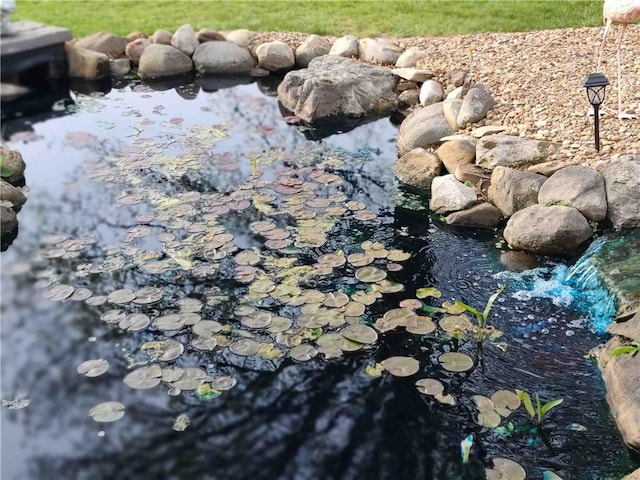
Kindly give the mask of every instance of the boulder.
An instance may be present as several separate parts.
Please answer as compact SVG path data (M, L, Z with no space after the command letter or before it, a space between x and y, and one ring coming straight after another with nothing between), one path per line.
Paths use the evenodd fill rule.
M622 354L611 357L612 350L625 344L620 336L614 336L603 346L596 350L597 361L605 383L607 394L607 400L612 414L626 444L633 449L640 450L640 408L640 364L640 355Z
M74 45L66 44L65 47L69 69L69 76L72 77L92 80L106 77L110 75L110 64L109 57L105 54L87 49Z
M121 77L126 75L130 72L131 68L130 61L128 58L119 58L115 59L110 59L110 71L112 75Z
M222 41L218 42L207 42L199 45L194 53L193 60L196 70L202 74L236 74L249 73L256 66L256 62L249 52L244 48L230 41Z
M464 210L452 213L446 217L446 222L448 225L480 228L494 228L500 223L502 216L499 210L494 206L486 202L484 202Z
M460 181L464 183L468 182L474 185L480 184L485 181L489 181L491 177L491 172L489 172L476 165L468 164L459 164L456 169L454 173L455 177Z
M148 78L156 78L173 76L185 74L192 71L193 65L191 58L179 50L171 46L160 44L152 44L145 49L140 58L138 72L141 77Z
M130 40L126 37L117 36L109 32L102 31L81 39L75 45L92 51L99 52L112 57L118 57L124 54L126 46Z
M398 102L400 106L406 107L410 107L419 104L419 89L408 89L410 90L405 90L401 92L398 96Z
M573 165L565 161L555 160L529 166L526 170L533 173L538 173L549 177L559 170L567 167Z
M503 252L500 256L500 262L510 271L520 272L538 267L540 262L533 256L524 252L508 250L510 251Z
M0 182L0 201L9 202L14 209L18 209L26 202L26 198L22 191L22 189L14 186L2 179Z
M4 205L0 205L0 234L3 235L8 234L12 232L16 229L18 225L17 216L14 210L9 207Z
M488 189L488 198L502 213L505 217L509 217L518 211L523 209L531 205L538 203L538 192L547 178L541 175L513 169L506 167L498 166L492 172L490 185Z
M444 214L467 209L475 203L477 199L475 190L458 181L453 174L446 175L434 178L431 187L430 209L436 213Z
M444 94L442 86L437 81L433 80L426 80L423 84L420 90L420 96L419 96L421 105L425 106L440 102L442 99Z
M434 74L429 70L420 69L414 68L407 68L395 68L391 70L393 74L398 76L404 79L412 82L423 83L432 78L433 78Z
M306 68L313 59L320 56L329 54L332 46L330 42L326 38L316 35L311 35L301 44L295 49L295 63L298 68Z
M196 34L197 40L201 43L212 41L227 41L224 35L216 31L209 29L205 28L201 28Z
M139 31L135 31L130 33L126 36L126 37L129 42L129 43L135 40L139 39L148 38L148 35L143 32Z
M290 70L295 64L295 55L291 47L287 44L281 41L271 41L259 45L255 51L258 62L258 66L267 70L276 72L277 71Z
M480 85L470 88L464 97L460 111L457 118L457 124L459 128L465 128L468 124L477 122L485 118L490 109L494 106L495 103L487 87Z
M167 45L171 45L172 35L169 31L162 29L157 29L151 37L152 43L157 44Z
M446 120L449 125L454 131L457 130L457 119L462 106L462 100L458 99L450 98L446 98L443 103L443 110Z
M625 320L618 319L607 326L606 332L611 334L620 336L633 341L640 342L640 311L630 318L624 319Z
M2 158L2 179L12 185L17 186L23 185L25 180L24 173L26 166L21 154L17 151L9 149L3 145L0 145L0 155Z
M576 208L563 206L546 206L535 204L518 211L509 219L504 230L503 235L511 248L525 251L542 255L573 255L587 241L591 238L593 232L586 218Z
M192 56L199 43L195 32L193 28L190 24L185 24L178 28L172 37L171 45L183 53L188 56Z
M360 60L381 65L395 65L395 64L401 53L400 49L396 46L384 41L370 38L366 38L359 41L359 56Z
M142 38L131 41L126 47L125 53L129 60L138 65L141 56L144 50L149 46L153 44L152 40L147 38Z
M561 204L577 208L588 220L600 221L605 218L607 210L607 201L603 177L595 170L587 166L571 166L558 171L546 180L540 188L538 195L538 203L545 205L556 204Z
M354 36L350 35L346 35L335 40L329 52L330 55L336 55L349 58L358 58L359 54L359 44L358 39Z
M448 172L454 174L459 164L474 164L476 149L475 142L467 139L462 139L460 140L453 140L444 142L436 151L436 153L443 163Z
M551 142L525 139L508 135L499 134L482 136L477 143L476 156L476 163L484 168L491 170L498 166L517 167L540 163L544 162L550 154L556 150L554 146Z
M640 480L640 468L638 468L632 472L620 480Z
M418 61L428 59L428 53L424 50L419 47L410 47L397 58L395 66L398 68L411 68L416 66Z
M386 68L370 65L344 57L333 55L327 55L313 59L307 68L289 72L278 87L278 98L284 107L308 123L335 116L358 117L385 115L393 111L397 105L397 95L395 89L397 78Z
M634 228L640 226L640 157L620 159L611 163L605 167L602 173L604 180L607 200L608 204L607 217L616 229L627 228Z
M397 178L404 183L422 189L428 189L431 185L433 179L439 176L442 168L442 164L437 155L422 148L416 148L406 153L397 160L394 165L393 170Z
M231 42L239 46L244 48L248 48L255 37L256 33L252 31L245 29L238 29L226 33L225 36L226 41Z
M407 152L415 148L428 146L439 142L441 138L454 133L445 118L443 111L443 104L441 102L425 107L416 109L409 114L402 123L399 130L398 139L398 147L401 153Z

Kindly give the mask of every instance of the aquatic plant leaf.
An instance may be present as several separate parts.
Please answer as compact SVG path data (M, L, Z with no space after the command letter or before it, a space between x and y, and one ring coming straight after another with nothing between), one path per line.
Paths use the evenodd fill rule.
M109 368L109 364L106 360L102 359L95 359L93 360L88 360L81 363L77 368L77 373L89 377L96 377L101 375L105 373Z
M501 417L498 413L493 410L483 410L479 412L477 419L477 423L482 426L489 428L495 428L499 426L501 421Z
M545 417L544 416L548 411L557 406L563 403L563 399L558 399L545 403L540 409L540 413L541 417Z
M355 317L359 317L365 313L365 306L359 302L353 301L349 301L344 307L343 312L345 316Z
M129 289L120 289L112 292L107 296L107 301L111 303L118 304L125 304L130 302L134 300L136 296L135 292Z
M219 390L215 389L209 384L206 383L199 386L195 391L196 396L200 399L205 400L209 400L214 399L220 396L222 392Z
M84 301L90 298L93 294L91 290L86 288L76 288L72 295L68 298L69 300L74 301Z
M200 300L194 298L190 298L182 298L177 301L176 304L179 308L181 313L196 313L201 311L203 304Z
M376 342L378 338L377 332L372 328L366 325L360 324L352 324L342 329L340 333L343 337L349 340L363 344L372 344Z
M237 384L237 380L235 378L228 376L222 376L216 377L211 381L211 386L215 389L221 391L226 391L231 389Z
M457 299L455 299L455 306L456 306L465 310L471 313L478 318L483 319L482 315L476 308L469 305Z
M6 408L13 409L21 409L25 408L31 403L31 399L26 399L8 400L2 399L1 402L1 406Z
M356 302L360 303L367 306L374 304L378 298L374 292L367 293L362 291L358 291L351 295L351 299Z
M415 374L419 369L419 362L415 359L411 357L399 356L394 356L382 361L382 365L393 375L399 377L406 377Z
M241 320L242 325L246 326L248 328L259 329L268 327L271 323L272 319L271 313L264 311L256 311L256 312L246 316L243 316Z
M118 323L125 319L127 315L123 310L115 309L103 313L100 318L101 320L111 324Z
M493 304L499 295L503 292L506 287L504 285L500 285L496 292L490 296L490 297L487 302L484 310L482 315L484 319L488 318L489 315Z
M495 406L491 399L485 396L481 395L474 395L471 397L479 411L488 410L493 411L495 408Z
M433 397L437 400L437 401L443 404L451 405L455 405L456 404L456 400L454 396L450 394L445 395L441 394L438 394Z
M512 412L521 406L521 401L517 394L511 391L507 390L500 390L493 393L490 398L497 409L506 409Z
M425 335L430 333L436 330L436 326L432 320L428 317L423 317L415 315L416 316L409 317L406 322L405 327L408 332L419 335Z
M192 339L190 343L193 348L197 350L204 351L211 351L215 349L220 343L217 336L197 336Z
M419 288L416 292L416 296L418 299L422 299L427 297L440 298L442 294L441 293L437 288L433 287L426 287L422 288Z
M118 326L124 330L133 331L140 331L146 329L150 325L151 321L149 317L145 314L140 313L128 314L124 319L119 322Z
M107 423L116 421L123 417L125 413L125 408L123 404L115 401L106 402L100 403L91 408L88 415L95 421L101 423Z
M230 344L229 347L230 351L238 355L245 356L251 356L257 354L260 344L252 339L246 338L242 338Z
M180 389L181 390L195 390L204 383L207 375L205 371L197 367L189 367L183 369L183 373L181 377L177 380L170 383L171 387Z
M176 340L170 339L159 341L151 341L143 343L140 350L147 350L147 353L152 361L171 361L179 357L184 351L184 345Z
M152 365L150 366L141 367L131 372L124 377L123 382L132 389L147 389L152 388L160 384L162 375L162 368L158 365Z
M337 308L345 306L349 303L349 297L345 293L341 292L332 292L327 294L326 295L323 304L328 307L333 307Z
M374 261L374 257L372 255L365 253L352 253L347 258L350 264L356 267L363 267L370 264Z
M66 299L70 297L74 292L75 288L69 285L61 284L55 284L45 288L42 292L42 296L47 299L54 301L61 301Z
M98 295L100 296L93 296L89 298L85 301L86 304L92 306L97 306L102 305L107 302L106 301L107 297L102 295Z
M451 372L464 372L470 370L473 366L473 360L468 356L464 354L456 352L450 352L442 354L439 358L439 361L444 369Z
M497 457L492 459L495 468L486 470L487 480L499 479L504 480L525 480L526 476L525 470L516 462L506 458Z
M411 253L405 252L401 250L392 250L388 252L387 259L393 262L401 262L407 260L411 257Z
M452 335L458 332L462 333L473 330L474 326L471 322L467 316L461 315L449 315L440 319L439 325L443 330Z
M404 285L400 283L391 282L388 280L380 280L377 284L372 286L372 289L377 292L379 292L383 294L388 293L396 293L400 292L404 290ZM386 271L385 274L386 276Z
M567 426L567 429L575 431L585 431L588 429L584 425L576 423L572 423Z
M524 405L526 410L532 419L536 417L536 412L534 407L532 403L530 395L526 392L521 390L516 390L517 395Z
M553 472L548 470L543 472L543 480L563 480L562 478Z
M452 303L448 301L444 301L442 304L442 308L443 308L445 312L450 314L455 315L465 312L465 308L455 303Z
M272 344L268 343L260 343L258 349L256 353L259 356L268 360L273 360L273 359L282 357L284 354L281 350Z
M377 363L374 365L369 365L365 368L365 372L370 376L375 378L376 377L380 377L385 369L385 368L381 363Z
M334 253L330 253L322 255L318 259L318 263L326 264L331 266L333 268L337 268L342 266L346 264L346 259L342 251Z
M399 324L398 319L394 318L386 318L384 317L377 319L373 326L379 331L383 333L397 328Z
M192 332L196 335L203 336L207 337L219 332L222 330L222 326L219 322L212 320L203 320L192 326Z
M421 379L415 382L415 386L419 392L425 395L436 396L444 393L444 385L438 379L424 378L426 379Z
M431 306L429 305L425 305L420 308L425 312L428 313L447 313L447 310L443 308Z
M306 344L301 344L289 350L289 356L295 360L300 361L307 361L311 359L316 356L318 352L312 345Z
M185 430L191 424L190 419L187 414L180 414L175 420L172 428L176 431L181 432Z

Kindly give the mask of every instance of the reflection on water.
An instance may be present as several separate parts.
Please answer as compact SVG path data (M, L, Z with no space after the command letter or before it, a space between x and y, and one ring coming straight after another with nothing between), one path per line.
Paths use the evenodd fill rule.
M307 251L310 263L325 251L348 250L371 238L414 255L392 278L406 285L405 292L388 295L371 309L378 314L413 296L417 287L436 286L446 296L480 306L495 289L499 253L493 233L457 233L436 227L426 212L405 208L411 195L398 190L390 168L395 159L396 130L386 118L312 144L301 130L285 124L275 99L263 95L257 85L199 85L155 92L141 85L113 90L105 97L79 96L77 112L34 124L32 136L14 136L9 145L21 151L28 167L29 200L21 213L20 236L2 257L2 399L24 396L32 401L25 410L2 410L2 479L104 478L321 479L480 479L491 457L504 456L521 462L533 479L551 469L566 479L603 480L631 470L631 462L604 406L604 389L593 362L583 355L601 339L591 331L583 315L568 304L559 310L549 298L516 298L517 287L510 287L494 306L494 323L504 333L502 349L488 343L483 350L484 365L466 374L446 373L434 361L442 351L455 348L454 342L398 332L383 334L375 347L327 361L318 356L305 364L282 358L268 360L237 356L224 349L201 353L191 348L175 362L180 367L196 366L238 379L236 387L212 400L202 400L191 392L169 397L164 387L133 391L122 382L131 361L140 361L140 344L158 336L150 331L127 333L99 320L104 310L79 302L50 302L40 296L41 264L55 267L67 282L81 260L65 257L43 263L38 257L44 235L63 232L76 238L91 233L97 241L84 251L82 261L101 262L109 245L124 247L123 239L146 205L116 205L116 199L131 190L132 165L123 164L108 179L90 179L88 172L112 162L123 149L162 143L166 155L180 155L182 139L194 124L223 129L227 133L193 159L199 167L172 178L144 177L171 196L194 189L205 194L242 186L258 167L270 181L284 165L324 162L343 179L342 192L378 215L379 224L351 219L335 223L324 247ZM506 436L477 427L471 394L489 394L501 388L538 392L543 399L565 398L547 424L548 446L527 429ZM212 287L220 287L230 300L205 311L220 320L230 318L243 290L224 275L202 280L170 274L153 276L134 268L85 278L86 286L98 293L152 284L180 296L204 298ZM411 355L421 362L421 372L410 378L370 377L364 367L394 355ZM260 245L246 226L260 216L249 210L228 215L223 223L240 249ZM439 378L459 401L455 406L442 405L417 393L413 382L427 376ZM97 425L86 414L97 403L115 400L126 405L126 417L114 423ZM77 364L94 357L109 361L109 372L92 379L76 374ZM471 432L476 438L469 465L460 464L458 443ZM192 423L183 433L171 430L175 417L186 412ZM151 234L134 245L149 250L160 248ZM331 284L354 289L353 278L333 276ZM511 421L524 426L525 414L519 410ZM459 348L474 356L475 346L470 341Z

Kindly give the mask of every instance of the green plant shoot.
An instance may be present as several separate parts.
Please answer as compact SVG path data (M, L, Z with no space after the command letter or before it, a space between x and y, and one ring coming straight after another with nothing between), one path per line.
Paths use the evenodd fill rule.
M551 409L563 403L563 399L556 399L543 404L542 403L538 394L536 392L535 397L536 405L534 406L530 396L527 392L520 390L516 390L517 395L524 405L527 412L532 420L536 419L538 424L541 425L544 417Z
M478 342L482 341L487 328L487 321L493 304L499 295L504 291L505 287L504 285L500 285L496 292L490 296L482 313L477 309L457 299L455 301L455 305L463 308L474 315L478 323L477 338Z
M640 342L634 341L629 344L630 345L625 345L614 348L610 353L610 356L613 357L624 354L628 354L632 356L636 355L640 350Z

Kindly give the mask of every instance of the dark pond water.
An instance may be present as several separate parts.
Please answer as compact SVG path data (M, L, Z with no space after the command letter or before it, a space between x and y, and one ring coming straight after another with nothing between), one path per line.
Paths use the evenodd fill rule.
M190 86L158 92L142 85L124 86L105 95L74 95L75 104L56 118L3 125L11 147L21 150L27 164L28 201L19 214L20 235L2 256L2 399L30 399L26 409L2 409L1 479L12 479L480 479L495 456L518 461L533 479L550 470L567 480L618 479L634 467L606 407L604 388L593 360L584 357L603 337L593 331L589 311L610 300L604 293L588 298L561 281L568 266L542 259L541 268L521 276L503 272L496 234L444 229L424 208L425 199L399 189L392 173L397 129L385 118L316 141L307 138L323 136L285 124L271 86L252 83L202 91ZM333 359L331 348L307 361L295 361L286 354L296 342L292 332L280 335L242 325L237 306L251 304L268 313L299 322L299 306L287 304L287 292L274 299L274 282L325 292L366 293L372 283L354 277L357 268L346 264L305 279L300 271L284 279L277 275L291 266L314 266L322 254L342 251L344 256L362 251L368 239L412 254L406 262L378 259L372 263L405 291L384 294L357 320L370 324L405 299L415 299L418 287L437 287L443 297L424 299L432 307L456 298L481 307L501 282L508 286L492 310L491 321L504 335L482 346L482 361L465 373L449 373L437 362L441 352L458 351L477 359L477 346L471 335L457 342L439 329L426 335L411 334L400 328L381 334L375 344ZM186 388L170 391L166 383L139 391L122 382L131 370L150 364L148 342L169 339L184 345L184 353L173 360L154 362L162 367L198 367L212 378L234 377L235 387L208 396ZM502 422L502 430L479 427L472 394L490 395L498 389L536 391L543 400L565 399L545 421L544 436L532 430L523 407ZM212 351L197 349L192 327L127 331L100 319L110 309L146 314L152 319L183 309L224 326ZM95 297L121 289L159 288L163 299L153 304L72 301L54 301L43 298L42 291L52 282L90 289ZM413 357L420 362L419 372L407 377L371 376L366 368L395 355ZM93 406L105 401L119 401L127 408L124 417L113 423L96 423L87 414ZM415 390L416 379L438 378L457 402L445 405ZM284 252L276 240L268 249L254 222L270 220L289 235ZM89 358L109 361L109 371L92 379L76 373L77 366ZM258 271L237 268L231 257L254 248L262 255ZM223 343L249 337L261 345L260 355L243 356ZM298 341L313 344L323 327L297 328ZM475 435L469 463L460 461L460 441L470 434ZM183 432L171 428L181 413L189 416L190 424Z

